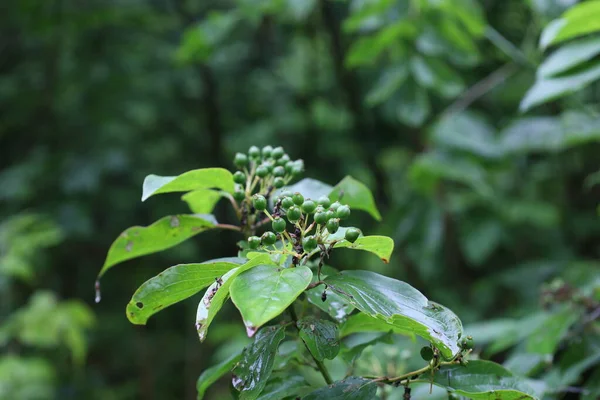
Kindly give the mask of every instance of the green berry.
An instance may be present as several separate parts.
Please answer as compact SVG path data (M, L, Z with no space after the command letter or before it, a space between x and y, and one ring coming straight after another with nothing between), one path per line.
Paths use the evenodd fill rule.
M474 347L474 341L472 337L473 336L468 336L464 338L463 338L460 344L463 349L468 350L473 349Z
M246 176L243 172L239 171L238 171L233 174L233 178L234 182L240 184L244 184L246 181Z
M281 205L284 210L286 210L293 206L294 204L294 203L291 197L284 197L282 200Z
M262 153L263 158L268 158L271 156L273 148L269 145L268 145L264 147L263 146Z
M300 175L304 172L304 169L299 167L296 164L292 169L291 174L296 177Z
M326 216L326 219L327 221L333 218L335 218L335 212L330 210L329 210L325 212Z
M261 240L263 245L268 246L275 244L277 240L277 236L273 232L267 231L261 236Z
M311 214L315 211L316 207L316 203L313 201L309 199L307 200L305 200L302 204L302 208L303 212L307 214Z
M276 162L277 165L282 166L286 166L289 161L290 163L290 157L286 154L283 155L283 156L279 158Z
M328 231L328 232L332 234L337 232L339 228L339 219L337 218L330 218L326 223L326 227Z
M280 198L289 197L290 197L290 199L293 194L292 192L288 190L285 190L281 192L278 197Z
M302 242L304 251L307 253L309 253L316 249L317 245L317 239L313 236L308 236L304 238Z
M326 224L328 220L327 221L327 217L326 212L316 212L314 215L314 220L317 224L322 225Z
M351 212L349 206L345 205L341 205L341 206L337 208L336 212L336 216L341 219L343 220L348 218L349 217Z
M285 176L286 172L284 167L280 166L277 166L273 168L273 175L277 177L281 177Z
M422 347L420 351L420 354L423 360L427 361L431 361L433 359L434 355L433 349L431 347L427 346L423 347Z
M261 195L258 194L253 196L253 205L255 209L259 211L263 211L266 209L267 205L267 201L265 197Z
M275 232L279 233L284 232L286 228L286 224L285 220L279 217L276 217L272 222L272 227Z
M269 173L269 172L266 166L260 165L262 166L257 167L256 171L256 175L261 178L262 178L266 177Z
M249 149L248 153L251 158L256 159L260 157L260 149L256 146L251 146Z
M299 206L303 204L304 202L304 196L298 192L296 192L292 197L293 202L297 205Z
M331 199L330 201L329 197L324 195L325 196L321 196L318 200L318 204L325 208L329 208L331 204Z
M336 201L330 205L329 209L335 212L341 205L342 204L337 201Z
M348 242L353 243L357 240L361 233L361 232L359 229L355 228L350 228L346 231L345 235L345 238Z
M244 154L239 152L235 154L234 161L234 165L235 165L240 168L242 168L248 165L248 157Z
M282 157L285 153L284 149L280 146L275 148L274 148L271 154L274 159L278 159Z
M265 160L261 165L265 167L266 167L270 174L271 173L272 173L275 166L275 165L272 160Z
M248 239L248 245L250 248L251 249L256 249L260 246L261 242L261 240L259 237L255 236L250 236Z
M273 182L273 186L278 189L283 187L285 184L285 183L284 179L280 177L276 177Z
M293 223L297 222L301 217L302 214L300 208L296 206L291 206L287 211L287 217L290 222Z
M245 192L241 190L235 190L233 194L234 199L240 202L244 200L245 198Z
M295 166L295 163L292 161L287 161L285 164L285 169L288 174L292 174ZM280 160L277 161L281 161L281 158Z

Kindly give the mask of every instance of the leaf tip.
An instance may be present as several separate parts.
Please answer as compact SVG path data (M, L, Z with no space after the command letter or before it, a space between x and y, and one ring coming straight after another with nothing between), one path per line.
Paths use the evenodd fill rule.
M257 332L258 328L250 325L246 325L246 331L249 338L253 337L256 332Z

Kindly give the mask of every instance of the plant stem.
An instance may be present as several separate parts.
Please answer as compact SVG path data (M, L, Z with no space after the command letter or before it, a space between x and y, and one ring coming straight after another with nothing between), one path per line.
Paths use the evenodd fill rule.
M219 224L215 225L216 228L225 229L236 231L241 231L241 228L238 226L233 225L229 224Z
M329 372L324 364L316 359L309 350L309 353L313 359L317 367L321 373L326 383L329 385L333 383L333 380ZM296 329L299 330L297 323L298 319L294 307L294 303L287 308L294 323L294 326L296 326Z

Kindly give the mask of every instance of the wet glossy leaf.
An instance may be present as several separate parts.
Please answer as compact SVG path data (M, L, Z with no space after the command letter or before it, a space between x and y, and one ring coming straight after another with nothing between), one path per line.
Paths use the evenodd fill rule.
M310 284L312 277L312 271L307 266L301 266L294 268L281 268L263 265L240 274L232 283L230 289L231 298L241 314L249 336L253 335L259 327L282 313L306 288Z
M207 290L200 302L197 309L196 322L196 327L200 340L203 341L206 339L208 328L216 315L220 310L224 303L229 297L231 284L236 277L243 272L259 265L273 264L268 254L261 254L248 260L241 266L231 270L221 277L221 283L217 282L213 283Z
M233 376L232 383L235 389L240 392L239 399L244 400L252 400L257 399L265 387L273 369L273 365L278 346L285 336L284 327L280 326L270 326L259 330L255 336L253 343L244 348L240 361L233 371Z
M366 236L360 237L352 244L345 239L335 244L333 248L346 248L367 251L377 255L383 262L388 263L392 254L394 246L394 240L386 236L374 236Z
M234 189L234 183L232 174L228 170L221 168L208 168L204 169L199 169L186 172L178 176L168 176L148 175L143 182L143 187L142 202L154 195L163 193L178 192L187 192L202 189L221 189L228 192L233 193Z
M181 199L185 201L188 205L191 211L198 214L211 214L215 206L218 202L223 196L222 192L216 190L204 189L200 189L184 194Z
M170 248L184 241L189 238L214 227L215 223L209 220L204 216L188 215L174 215L164 217L150 225L146 227L136 226L129 228L120 234L110 247L108 254L99 276L100 277L109 269L115 265L124 261Z
M434 343L444 357L448 359L459 353L460 349L457 343L462 334L462 325L457 316L448 309L430 301L418 291L407 283L390 278L368 271L344 271L338 275L328 276L325 281L333 291L334 290L361 311L373 317L378 318L422 337Z
M300 337L304 342L311 353L317 360L322 361L325 359L334 359L337 355L340 349L340 345L337 325L332 322L312 317L306 317L297 322Z
M181 264L169 268L147 281L139 287L128 304L126 312L128 318L132 323L144 325L151 316L167 307L192 296L208 286L227 272L239 265L235 263L212 260L203 263Z
M229 372L238 362L241 358L241 352L239 352L234 354L225 360L206 369L199 377L196 384L198 395L197 399L202 400L207 389L219 379Z
M326 291L326 298L324 302L322 298L324 289L322 285L306 292L308 301L330 315L333 318L338 321L342 321L346 319L349 314L354 310L354 307L336 293L330 290Z
M372 381L359 377L349 377L343 380L335 382L333 384L315 391L302 398L302 400L320 400L324 399L333 400L374 400L377 389L377 385Z
M533 389L527 385L526 381L522 378L515 376L510 372L500 365L492 362L479 360L472 360L465 366L458 365L444 366L435 374L434 380L434 384L441 386L458 395L464 396L471 399L518 400L537 399Z
M373 317L364 313L355 313L340 326L340 336L342 338L354 333L365 332L391 332L410 336L414 337L414 332L405 329L401 326L393 325L381 319Z
M381 220L381 216L377 208L372 194L368 187L359 181L350 176L346 176L343 180L338 183L331 191L329 195L331 201L339 201L343 204L347 204L353 209L362 210L367 212L375 219L379 221Z
M278 400L300 396L311 391L312 389L305 380L304 377L296 375L291 375L288 373L282 373L278 374L273 374L269 380L262 393L257 400Z

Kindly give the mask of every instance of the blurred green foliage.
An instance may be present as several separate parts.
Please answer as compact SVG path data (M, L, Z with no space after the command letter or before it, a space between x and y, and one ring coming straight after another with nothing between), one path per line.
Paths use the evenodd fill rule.
M362 255L335 254L335 263L351 268L371 269L404 280L455 311L465 322L476 322L492 332L481 344L495 343L500 331L512 338L497 352L484 348L497 361L524 368L518 372L539 378L540 366L527 364L505 349L523 345L524 337L507 335L513 325L543 329L545 318L561 318L561 311L543 313L539 302L542 285L558 277L598 299L600 240L598 165L600 126L598 78L598 1L552 0L363 0L343 1L321 0L121 1L20 0L0 5L0 275L1 315L0 344L7 355L0 358L0 398L61 399L195 398L198 374L215 361L226 360L245 339L241 325L232 324L200 346L192 323L196 302L182 303L155 317L145 328L131 326L122 312L135 288L170 265L232 255L238 236L228 231L212 237L202 235L166 253L132 261L103 281L103 301L94 308L97 324L82 303L93 304L95 277L113 238L127 226L148 224L169 213L187 208L174 197L156 197L141 205L139 182L148 174L175 175L197 167L230 166L231 155L254 144L280 144L307 163L307 175L332 183L349 174L372 187L384 222L380 226L366 217L359 222L365 231L390 235L396 240L396 251L389 266ZM586 385L597 392L598 360L586 361L586 353L597 350L598 323L593 321L572 332L558 332L559 341L551 358L559 385ZM211 398L225 398L229 393L226 382L209 389ZM223 324L235 315L229 306L220 318ZM219 221L230 217L224 207L216 208Z

